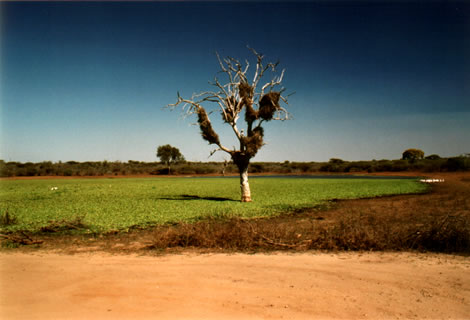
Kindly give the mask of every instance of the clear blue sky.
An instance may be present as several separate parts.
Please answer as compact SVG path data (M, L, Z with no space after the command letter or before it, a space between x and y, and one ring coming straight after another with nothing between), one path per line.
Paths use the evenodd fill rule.
M279 60L286 71L284 86L293 93L288 108L293 116L293 121L269 123L265 130L266 144L253 161L324 161L334 157L349 160L398 159L406 148L420 148L428 155L454 156L470 152L470 6L468 2L397 2L389 4L385 2L272 2L258 2L198 2L82 3L75 2L29 3L1 2L0 121L0 158L9 161L125 161L129 160L154 161L157 146L168 143L179 148L189 161L207 161L212 148L200 137L198 127L191 125L196 119L183 118L181 112L164 109L165 105L176 101L176 91L189 98L192 93L209 89L208 81L213 79L219 69L215 52L243 59L252 57L247 45L266 55L267 62ZM216 125L223 143L230 147L235 144L228 127ZM219 161L229 157L221 152L209 159ZM213 114L213 123L220 123L218 115Z

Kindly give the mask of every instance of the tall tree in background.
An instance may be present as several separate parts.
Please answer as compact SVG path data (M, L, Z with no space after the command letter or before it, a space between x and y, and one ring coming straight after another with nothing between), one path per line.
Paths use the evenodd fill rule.
M163 162L167 164L168 168L168 174L172 173L171 172L171 168L170 167L171 163L177 163L175 162L185 161L184 157L178 149L168 144L167 145L163 145L158 147L156 156Z
M197 115L197 119L203 139L218 147L210 155L218 151L223 151L230 154L232 160L238 168L240 174L241 202L251 202L251 194L248 179L248 169L250 161L264 144L263 140L264 132L262 124L272 120L287 120L289 116L288 112L280 105L281 101L287 104L287 96L282 96L285 89L281 87L285 69L277 76L277 70L278 62L263 64L263 56L250 48L256 59L256 66L250 82L248 71L250 66L248 61L242 63L236 59L229 57L222 59L217 55L221 73L227 78L221 83L217 77L210 83L216 90L202 92L195 94L189 99L182 98L178 92L177 102L167 106L174 108L181 105L184 113L188 115ZM222 121L231 127L239 142L239 148L230 149L222 144L217 133L213 129L209 116L211 111L208 106L213 106L220 111ZM261 83L267 72L271 72L271 80ZM241 127L238 126L238 120L243 117L244 122Z

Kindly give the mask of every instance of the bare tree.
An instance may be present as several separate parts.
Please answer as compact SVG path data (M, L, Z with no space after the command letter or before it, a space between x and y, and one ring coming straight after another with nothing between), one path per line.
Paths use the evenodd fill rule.
M249 48L256 58L256 68L250 82L248 71L250 66L248 61L242 63L236 59L229 57L222 59L217 53L217 57L220 67L220 71L226 78L222 84L217 77L210 84L214 87L214 91L206 91L195 94L189 99L182 98L178 91L177 103L168 105L171 109L182 105L183 112L188 115L196 115L203 139L218 147L210 155L218 151L223 151L229 154L239 170L240 175L241 197L241 202L251 202L251 194L248 179L248 169L250 161L264 144L263 140L264 132L262 124L272 120L289 120L289 113L279 104L283 102L287 105L287 96L282 95L286 88L281 87L285 69L278 75L276 68L280 62L263 64L263 56L253 49ZM213 129L209 116L213 112L207 106L215 106L220 112L223 121L231 127L239 142L239 147L230 149L222 144L217 133ZM268 82L261 83L268 71L272 77ZM238 121L242 116L244 112L244 121L243 128L238 126Z

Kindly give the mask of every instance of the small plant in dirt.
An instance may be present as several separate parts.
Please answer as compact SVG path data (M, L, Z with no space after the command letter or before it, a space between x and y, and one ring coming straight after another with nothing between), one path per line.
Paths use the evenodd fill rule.
M43 243L43 241L34 239L27 233L23 231L17 231L19 232L15 232L7 234L0 234L1 247L6 248L16 248L20 246L21 245L38 245L42 243Z
M413 249L426 250L438 252L469 252L470 248L470 223L467 216L456 214L448 214L439 219L430 221L411 233L406 239L406 242L409 247Z

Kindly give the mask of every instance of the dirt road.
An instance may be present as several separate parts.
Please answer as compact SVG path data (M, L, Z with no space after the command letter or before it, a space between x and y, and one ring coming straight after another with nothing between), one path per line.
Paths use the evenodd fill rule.
M470 258L456 256L401 253L351 253L330 254L324 253L247 255L241 254L194 254L168 255L156 257L146 256L114 255L95 253L68 255L38 252L33 254L17 253L1 253L0 318L5 319L289 319L342 318L346 319L423 318L470 318Z

